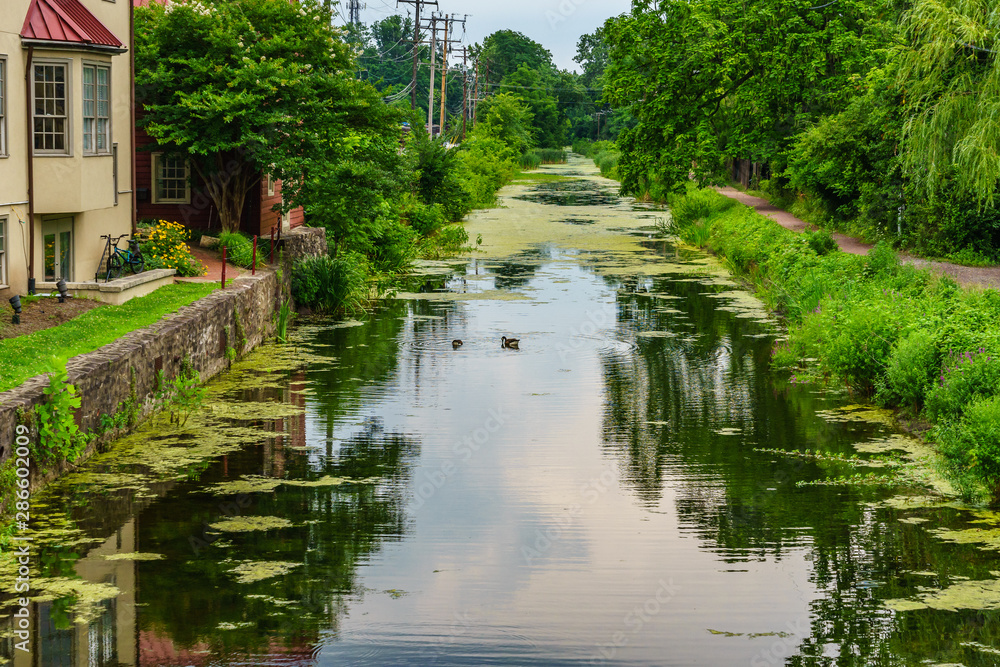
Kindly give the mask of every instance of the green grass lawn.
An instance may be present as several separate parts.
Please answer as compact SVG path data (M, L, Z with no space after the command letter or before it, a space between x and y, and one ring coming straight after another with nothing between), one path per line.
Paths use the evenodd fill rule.
M146 296L133 299L120 306L104 306L91 310L64 324L27 335L0 341L0 393L16 387L31 377L64 368L67 360L73 357L90 352L115 341L126 334L154 323L171 313L209 294L217 288L216 283L180 283L165 286Z

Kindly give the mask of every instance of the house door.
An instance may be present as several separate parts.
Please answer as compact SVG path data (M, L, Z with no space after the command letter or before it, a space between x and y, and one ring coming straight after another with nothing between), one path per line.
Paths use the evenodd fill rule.
M44 246L44 282L57 282L61 277L72 283L73 267L73 217L68 217L42 221L42 231Z

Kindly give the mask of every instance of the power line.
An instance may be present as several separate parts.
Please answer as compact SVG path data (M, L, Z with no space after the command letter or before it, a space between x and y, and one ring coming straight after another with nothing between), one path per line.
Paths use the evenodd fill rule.
M401 4L415 5L414 35L413 38L413 56L412 81L414 85L412 90L411 101L411 108L415 110L417 106L416 101L417 100L416 93L417 69L419 54L418 46L420 42L420 16L421 8L429 5L437 7L439 3L435 0L397 0L397 7Z

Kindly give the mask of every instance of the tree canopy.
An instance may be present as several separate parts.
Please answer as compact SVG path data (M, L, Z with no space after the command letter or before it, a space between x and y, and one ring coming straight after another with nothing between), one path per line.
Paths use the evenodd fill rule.
M238 4L219 0L198 0L184 3L152 4L136 9L136 67L137 101L143 106L139 122L156 142L156 149L189 157L194 171L201 177L218 208L224 229L237 229L246 193L258 183L262 173L291 174L300 172L302 159L312 152L321 138L345 137L344 117L336 103L352 99L359 93L351 75L354 65L349 49L338 30L330 26L324 9L311 0L292 5L280 0L247 0Z
M768 162L787 149L798 127L843 104L851 78L867 72L882 37L875 4L865 0L844 0L814 7L812 0L763 0L750 4L728 0L636 0L632 13L609 20L605 27L610 62L604 74L605 99L612 104L630 109L639 125L624 132L621 139L623 188L629 191L647 190L651 179L673 187L686 181L691 171L703 182L722 172L725 155L745 156Z

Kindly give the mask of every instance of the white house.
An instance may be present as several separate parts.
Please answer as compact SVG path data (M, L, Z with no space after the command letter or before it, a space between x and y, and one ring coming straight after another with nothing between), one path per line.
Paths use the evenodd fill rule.
M132 78L129 52L131 0L4 0L0 17L0 300L0 307L14 294L26 294L31 286L46 290L61 277L70 282L93 281L105 245L100 236L129 234L132 227Z

